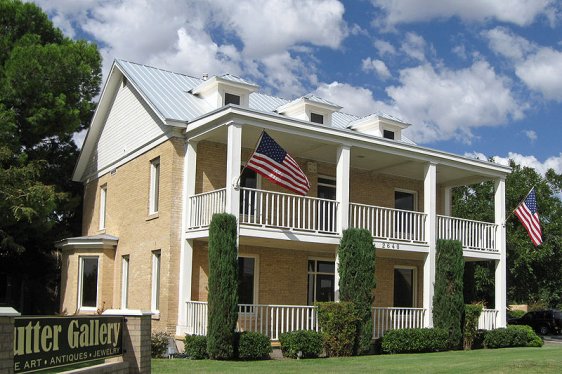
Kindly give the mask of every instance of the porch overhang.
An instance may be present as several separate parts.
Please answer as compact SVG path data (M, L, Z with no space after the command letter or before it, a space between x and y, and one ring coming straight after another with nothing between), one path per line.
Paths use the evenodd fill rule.
M119 238L111 235L105 234L98 234L100 235L87 236L73 237L64 239L55 243L55 247L59 248L64 251L66 250L83 249L97 250L102 249L115 249L118 243Z

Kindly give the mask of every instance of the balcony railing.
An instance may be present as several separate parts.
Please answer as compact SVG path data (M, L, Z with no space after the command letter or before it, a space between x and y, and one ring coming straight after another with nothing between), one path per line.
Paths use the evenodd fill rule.
M478 329L491 330L496 328L496 320L498 312L498 310L494 309L483 309L479 318L478 325Z
M369 230L375 239L390 240L395 240L422 243L426 241L425 226L427 214L403 210L352 203L350 205L350 226L356 228L363 228Z
M491 223L469 220L458 218L443 216L437 216L437 235L438 239L451 239L461 241L464 248L476 250L497 252L496 241L496 233L498 225Z
M248 188L240 188L240 223L244 224L293 230L336 234L336 229L338 202L333 200L282 193Z
M426 309L422 308L408 308L386 307L373 307L373 338L381 338L387 331L391 330L409 328L420 328L424 327L424 320Z
M337 224L339 206L338 201L249 188L240 188L240 202L239 221L241 225L265 228L270 228L331 235L338 235ZM368 229L376 240L408 242L415 244L427 244L426 220L428 216L424 213L360 204L350 202L348 215L350 227ZM464 248L468 249L494 253L498 251L496 244L497 224L475 221L438 215L436 231L438 239L452 239L461 241ZM214 213L224 213L226 202L226 188L195 195L189 198L190 210L188 229L207 228Z

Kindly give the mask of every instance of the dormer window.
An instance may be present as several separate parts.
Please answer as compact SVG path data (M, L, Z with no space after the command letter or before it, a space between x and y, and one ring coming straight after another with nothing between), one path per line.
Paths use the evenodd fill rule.
M322 124L324 123L324 116L316 113L311 113L310 120L310 121L315 123Z
M383 136L384 138L394 140L395 138L395 132L393 131L387 130L383 130Z
M240 105L241 99L240 101L240 96L228 93L225 93L224 104L225 105L231 104Z

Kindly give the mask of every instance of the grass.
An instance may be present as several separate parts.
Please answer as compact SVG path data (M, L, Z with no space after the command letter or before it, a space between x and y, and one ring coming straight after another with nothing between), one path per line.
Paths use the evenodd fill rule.
M343 372L347 373L360 372L405 373L456 373L460 372L471 373L475 372L498 373L562 373L562 345L546 345L541 348L517 348L443 352L437 353L390 355L382 355L342 358L295 360L288 359L246 362L242 361L220 361L204 360L198 361L182 359L158 359L152 361L152 373L158 374L175 373L211 373L215 372L244 373L264 372L283 373L322 373Z

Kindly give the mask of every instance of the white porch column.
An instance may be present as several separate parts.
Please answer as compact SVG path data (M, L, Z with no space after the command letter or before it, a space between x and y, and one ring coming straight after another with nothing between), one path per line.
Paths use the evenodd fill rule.
M239 214L240 194L240 190L233 188L240 175L241 167L241 145L242 129L241 125L233 122L228 124L227 151L226 190L226 203L225 212L235 215L238 219Z
M188 197L195 195L196 168L197 154L197 142L187 141L184 159L184 181L182 201L183 201L180 252L178 311L178 319L177 323L176 334L181 335L185 333L184 329L187 323L187 312L186 301L191 301L191 291L193 255L193 240L186 240L186 231L190 221L191 213L191 205Z
M495 181L495 223L498 225L496 235L496 247L498 250L501 258L495 262L495 307L498 311L496 323L496 327L506 327L506 267L506 239L505 216L505 179L501 178Z
M338 202L337 219L337 230L340 235L342 235L344 230L348 228L349 224L349 188L350 166L350 147L347 145L342 145L338 147L337 154L336 179L336 201ZM335 301L339 301L339 258L336 250L335 268L336 267L334 283L334 295Z
M434 292L435 272L436 242L436 223L437 219L436 214L436 186L437 178L436 169L437 165L434 163L429 163L425 166L424 183L424 212L427 216L425 229L427 242L429 247L429 252L425 258L423 276L423 306L426 310L424 322L425 327L433 327L432 312L432 305Z
M449 217L452 216L452 187L446 186L448 187L444 187L444 215Z

